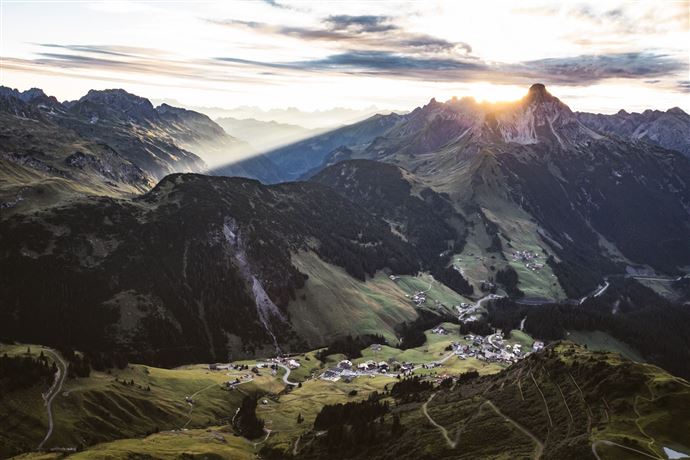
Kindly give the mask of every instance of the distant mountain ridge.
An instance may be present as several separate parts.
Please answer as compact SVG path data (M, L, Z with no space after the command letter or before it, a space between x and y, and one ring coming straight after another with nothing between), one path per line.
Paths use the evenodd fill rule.
M623 110L611 115L597 114L579 112L575 114L581 122L592 129L605 134L611 134L633 140L640 140L672 150L676 150L690 157L690 116L677 106L666 111L652 110L646 110L641 113L629 113Z
M43 196L67 196L86 192L119 196L147 190L167 174L178 172L205 172L209 164L228 164L247 157L251 152L251 147L227 134L220 126L203 114L166 105L154 107L149 100L129 93L121 89L90 91L79 100L62 103L36 88L22 92L0 86L0 158L6 171L15 170L7 179L8 187L0 191L6 207L35 195L39 189L51 191ZM228 175L241 175L270 182L277 180L275 167L267 159L258 156L247 159L238 170L231 165L223 167ZM66 160L72 153L79 161Z

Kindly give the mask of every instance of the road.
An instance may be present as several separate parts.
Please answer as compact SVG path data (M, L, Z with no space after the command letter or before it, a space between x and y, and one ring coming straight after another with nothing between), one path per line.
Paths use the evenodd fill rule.
M298 383L289 381L288 379L291 372L290 368L284 365L280 364L277 365L282 368L287 372L283 375L282 379L285 384L291 386L298 386Z
M48 430L44 438L38 446L38 450L41 450L52 434L54 427L54 423L52 411L52 403L54 399L61 391L67 374L68 364L55 352L49 349L43 349L44 352L52 356L56 364L58 369L56 372L53 384L49 390L42 395L46 406L48 417Z
M433 393L425 403L421 407L423 413L432 425L438 429L441 433L449 447L453 450L457 445L457 441L452 441L448 435L447 430L442 426L433 420L429 414L427 408L429 402L435 397L436 393Z

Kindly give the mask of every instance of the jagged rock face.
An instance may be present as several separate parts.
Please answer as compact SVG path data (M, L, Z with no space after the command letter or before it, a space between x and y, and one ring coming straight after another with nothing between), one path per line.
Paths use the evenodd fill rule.
M501 108L494 112L499 131L504 141L522 144L535 144L539 142L546 142L557 143L563 146L564 142L570 142L581 138L585 130L579 124L570 108L548 92L543 84L535 84L530 88L526 97L516 104Z
M675 107L664 112L656 110L647 110L641 113L628 113L622 110L615 114L611 115L584 113L576 113L577 117L583 124L600 133L618 136L625 139L645 141L665 148L679 151L690 157L690 116L679 108Z

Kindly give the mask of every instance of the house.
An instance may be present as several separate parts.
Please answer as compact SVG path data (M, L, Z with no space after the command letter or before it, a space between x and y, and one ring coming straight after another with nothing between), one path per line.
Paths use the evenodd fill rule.
M339 362L338 367L339 367L343 369L351 369L353 364L352 363L351 361L347 360L343 360Z
M535 341L532 347L535 352L539 351L544 348L544 343L541 341Z
M378 363L378 368L381 370L385 369L386 370L390 369L389 368L389 364L387 362L383 361L382 361Z
M366 371L368 367L366 363L361 363L357 365L357 369L361 371Z
M322 379L334 382L338 381L341 377L340 374L332 370L326 370L321 376Z
M449 333L441 326L435 327L437 328L432 329L432 333L440 335L446 335Z
M288 362L288 367L291 369L295 369L300 367L300 363L293 359L290 359Z

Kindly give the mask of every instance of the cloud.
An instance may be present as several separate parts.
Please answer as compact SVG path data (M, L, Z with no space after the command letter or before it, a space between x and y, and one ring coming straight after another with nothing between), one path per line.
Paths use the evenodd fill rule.
M356 74L387 76L436 81L474 81L479 80L510 84L525 84L535 81L572 86L588 85L611 78L645 79L675 75L687 67L687 63L664 54L645 52L602 55L583 55L574 57L552 58L528 61L514 64L500 63L489 63L473 58L431 57L397 54L384 51L362 51L358 50L335 54L315 60L274 63L241 60L233 58L217 58L222 61L240 64L307 71L329 71Z
M183 61L163 58L158 50L145 48L132 48L112 46L95 46L44 44L40 48L48 50L59 49L63 52L39 51L36 59L7 58L3 57L3 68L9 70L17 70L36 73L49 73L53 70L60 71L63 75L69 71L79 71L79 75L84 75L83 71L118 72L121 76L112 76L114 81L124 78L124 81L132 81L133 76L144 77L169 77L194 81L274 84L269 81L249 75L244 76L228 70L223 64L213 59L199 59ZM136 51L137 54L128 54L125 50ZM94 78L91 73L88 78Z
M566 84L590 84L604 79L615 78L646 78L670 76L686 69L688 63L665 54L658 54L650 52L631 52L602 55L583 55L574 57L558 58L550 58L530 61L518 65L515 69L521 69L524 74L528 75L533 74L550 78L552 82Z
M678 80L676 87L678 91L686 93L690 93L690 80L680 80L679 82Z
M647 52L624 53L540 59L516 63L487 62L469 55L453 55L441 53L419 53L407 46L404 53L380 49L352 49L313 59L277 62L246 59L233 56L221 56L213 58L178 60L168 58L156 49L107 46L63 45L49 43L42 45L35 59L5 59L3 65L26 71L43 72L50 70L73 71L81 74L85 71L99 71L119 74L119 78L153 78L168 77L193 81L277 84L311 73L338 75L362 75L426 81L460 82L487 81L497 84L529 84L535 81L566 86L581 86L593 84L608 79L638 79L646 82L669 78L677 79L678 74L687 69L687 62L666 54ZM340 27L359 27L378 28L385 20L356 18L339 19ZM688 92L688 82L684 80L672 86L675 91ZM434 47L432 40L416 43L417 49L421 46Z
M469 54L473 51L469 44L462 42L455 42L425 34L421 34L409 32L393 22L393 18L389 16L373 15L354 16L350 15L334 15L323 18L319 27L312 27L286 26L253 21L246 21L231 19L207 19L207 22L217 25L236 28L245 28L261 34L284 36L307 41L319 41L329 44L334 44L346 49L376 50L401 53L406 52L417 52L433 54Z
M344 15L333 15L325 18L325 23L330 26L330 30L348 30L358 32L372 33L377 32L384 32L398 29L398 27L390 23L391 18L387 16L364 15L360 16Z

